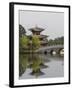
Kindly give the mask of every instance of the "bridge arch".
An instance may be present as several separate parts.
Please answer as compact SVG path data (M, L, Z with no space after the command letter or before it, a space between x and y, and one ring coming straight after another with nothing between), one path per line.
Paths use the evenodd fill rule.
M52 49L50 52L50 54L54 54L53 55L57 53L56 50Z
M44 54L47 54L48 53L46 49L44 52Z
M58 51L58 54L64 54L64 48L60 48Z

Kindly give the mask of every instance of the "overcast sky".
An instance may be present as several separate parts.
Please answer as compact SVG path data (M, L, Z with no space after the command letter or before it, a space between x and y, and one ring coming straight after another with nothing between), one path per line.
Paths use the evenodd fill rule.
M50 12L46 12L32 11L19 11L19 24L21 24L25 29L27 33L27 35L30 35L32 33L28 30L31 28L36 26L36 25L41 28L42 28L46 29L40 33L42 34L47 35L49 35L49 39L53 39L57 37L64 36L64 13Z

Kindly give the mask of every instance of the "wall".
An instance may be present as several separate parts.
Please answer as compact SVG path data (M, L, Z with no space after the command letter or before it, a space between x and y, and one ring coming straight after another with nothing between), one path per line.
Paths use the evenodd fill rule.
M8 89L6 90L12 89L8 87L8 83L9 73L9 2L10 2L13 0L1 0L0 3L0 90L4 89L4 90ZM40 0L14 0L14 1L21 2L26 2L35 3L39 3L54 4L58 4L71 5L72 8L72 0L42 0L44 1ZM45 90L43 89L48 90L65 90L63 89L68 90L68 89L71 90L72 86L72 84L70 85L61 85L51 86L37 87L33 87L19 88L15 88L21 90L21 89L30 90L36 90L38 89Z

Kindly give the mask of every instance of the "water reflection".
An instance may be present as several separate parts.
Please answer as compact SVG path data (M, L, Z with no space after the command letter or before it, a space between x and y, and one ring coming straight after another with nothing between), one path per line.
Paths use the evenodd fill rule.
M20 76L25 72L27 67L28 67L28 62L29 64L28 59L27 55L23 54L21 55L20 53L19 60L19 76Z
M32 59L31 57L32 63L30 64L30 68L32 69L32 72L29 74L34 75L37 77L41 75L44 75L44 72L41 71L41 69L45 68L49 67L48 66L44 64L44 61L39 55L36 54L32 55Z
M59 69L63 69L61 67L61 65L64 65L63 58L63 56L58 56L60 55L55 56L40 54L20 54L19 59L19 77L23 79L24 78L26 77L27 78L27 77L32 78L45 77L50 76L48 77L53 76L49 74L54 74L54 69L51 68L55 68L56 69L57 64L60 64L56 62L59 62L57 61L62 62L59 68ZM63 77L63 72L64 71L58 70L61 71L62 74L61 74ZM57 75L58 75L59 71L58 73L56 71ZM25 75L26 73L26 76Z
M19 65L19 76L21 76L24 72L25 74L26 69L28 68L32 69L32 72L29 74L34 75L37 77L41 75L44 75L44 72L41 71L41 69L45 68L49 67L48 66L44 64L44 60L42 59L43 58L36 54L27 54L29 55L25 54L20 54Z

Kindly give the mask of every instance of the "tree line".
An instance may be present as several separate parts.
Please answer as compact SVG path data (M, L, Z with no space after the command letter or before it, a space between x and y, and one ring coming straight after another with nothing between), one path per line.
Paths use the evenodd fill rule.
M60 36L62 37L58 37L53 40L54 39L50 39L48 42L49 47L51 45L59 45L59 44L63 45L64 43L64 36Z

